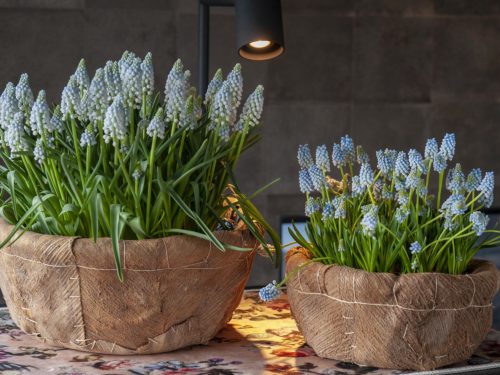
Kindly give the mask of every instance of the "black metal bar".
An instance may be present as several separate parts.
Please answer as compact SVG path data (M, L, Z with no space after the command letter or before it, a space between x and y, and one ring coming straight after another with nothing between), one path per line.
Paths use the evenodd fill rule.
M198 47L198 89L199 95L204 95L206 91L208 84L209 62L209 36L210 6L202 0L199 1L199 24Z
M200 3L210 6L216 6L227 7L234 6L234 0L200 0Z

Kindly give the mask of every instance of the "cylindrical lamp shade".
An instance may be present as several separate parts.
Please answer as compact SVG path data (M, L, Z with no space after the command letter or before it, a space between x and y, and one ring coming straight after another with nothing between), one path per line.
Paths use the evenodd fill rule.
M282 54L284 50L283 26L280 0L235 0L237 44L239 54L244 58L251 60L266 60L274 58Z

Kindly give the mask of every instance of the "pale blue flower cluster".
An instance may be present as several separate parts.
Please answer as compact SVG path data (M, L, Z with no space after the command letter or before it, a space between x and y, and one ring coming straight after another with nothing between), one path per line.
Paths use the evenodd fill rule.
M165 125L163 109L159 108L156 113L154 117L149 124L146 130L147 134L151 137L157 136L158 138L163 139L164 139L165 135L166 123Z
M243 88L243 78L241 72L241 64L236 64L232 71L228 75L226 79L215 94L210 91L209 96L214 98L210 102L210 118L211 122L210 129L218 129L219 134L222 139L228 141L235 125L237 117L237 109L240 104ZM261 89L257 89L257 92L250 102L248 107L254 106L257 113L260 106L260 94ZM212 92L218 85L219 77L213 77L217 80L210 88ZM241 123L238 128L244 129Z
M372 237L374 236L378 225L378 212L379 206L371 204L363 207L364 215L361 221L362 230L365 235Z
M184 71L183 64L179 58L174 64L167 78L164 92L165 96L165 112L167 121L175 121L181 116L188 93L190 72L188 70Z
M334 217L335 209L332 203L331 202L327 202L323 207L322 216L322 220L325 221L326 221Z
M264 94L263 96L264 89L262 85L259 85L251 95L247 99L243 107L242 112L240 116L238 121L235 126L235 129L240 132L246 133L248 128L254 127L258 125L263 111L264 99Z
M83 148L89 146L93 146L97 143L95 135L93 130L93 126L89 125L81 135L80 140L80 146Z
M10 81L0 97L0 125L2 129L6 130L10 125L15 115L19 110L17 98L16 99L15 86Z
M422 248L421 244L417 241L413 241L415 242L411 243L409 249L411 253L412 254L414 255L420 253L422 249Z
M18 106L20 110L24 112L25 114L29 112L34 103L34 96L29 84L29 78L27 73L22 73L19 80L15 88L15 96L18 102Z
M308 147L308 143L303 145L299 145L297 157L299 165L301 168L306 169L310 168L314 163L309 146Z
M299 172L299 183L300 191L303 193L310 193L314 191L314 186L308 171L307 169L301 169Z
M327 146L325 145L321 145L316 148L316 165L322 170L326 172L330 172L330 161Z
M108 108L105 116L103 129L104 133L103 137L106 143L112 143L114 147L118 147L118 141L122 141L126 138L128 130L127 124L128 114L122 96L118 94L115 98L112 104Z
M481 193L480 200L481 204L488 208L492 206L493 200L493 193L495 185L494 180L494 172L486 172L484 177L479 185L479 186L475 189Z
M17 112L14 116L13 120L10 125L7 129L5 133L5 142L11 152L11 157L16 156L19 152L23 152L28 151L28 146L27 142L25 138L24 121L24 114L21 112Z
M262 301L267 302L269 302L277 298L281 293L281 292L278 288L276 281L272 281L274 282L270 283L264 287L259 290L259 297Z
M36 136L44 134L48 129L51 120L49 107L46 101L46 95L44 90L41 90L38 95L36 100L32 108L30 118L30 122L32 134Z
M483 213L478 211L474 211L476 212L471 213L469 217L469 221L474 225L472 227L473 231L478 235L476 236L481 236L486 229L487 226L489 221L489 217Z
M309 169L308 171L313 185L315 189L315 190L320 191L326 185L326 181L325 177L323 173L318 167L317 165L313 164Z
M315 213L320 211L321 209L321 205L317 198L310 197L306 200L305 210L305 214L309 217Z
M223 78L223 74L221 69L218 69L215 74L214 76L208 85L207 90L205 94L205 99L204 101L206 105L208 105L214 100L215 96L220 89L222 85L224 80Z

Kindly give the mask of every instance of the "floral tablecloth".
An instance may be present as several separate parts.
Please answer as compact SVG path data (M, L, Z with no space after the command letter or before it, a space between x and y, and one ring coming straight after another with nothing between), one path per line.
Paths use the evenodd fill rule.
M138 356L118 356L94 354L50 347L19 330L12 321L6 309L0 309L0 374L56 374L60 375L99 374L135 374L139 375L166 374L195 374L218 375L247 374L334 374L338 375L357 374L400 374L405 372L358 366L353 364L322 359L316 356L311 348L306 345L290 313L290 309L285 295L272 303L264 304L259 302L255 292L247 292L229 324L206 346L197 346L165 354ZM462 373L472 373L473 369L497 368L500 374L500 332L492 331L475 354L468 362L453 366L456 371L457 367L470 366Z

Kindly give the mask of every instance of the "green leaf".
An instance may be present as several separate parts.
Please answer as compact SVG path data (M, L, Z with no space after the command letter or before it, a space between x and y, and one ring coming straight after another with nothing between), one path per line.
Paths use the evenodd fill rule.
M123 226L121 216L121 205L117 204L112 204L110 208L111 228L111 237L114 256L116 269L118 278L122 282L124 281L124 277L121 259L119 246L119 242Z

